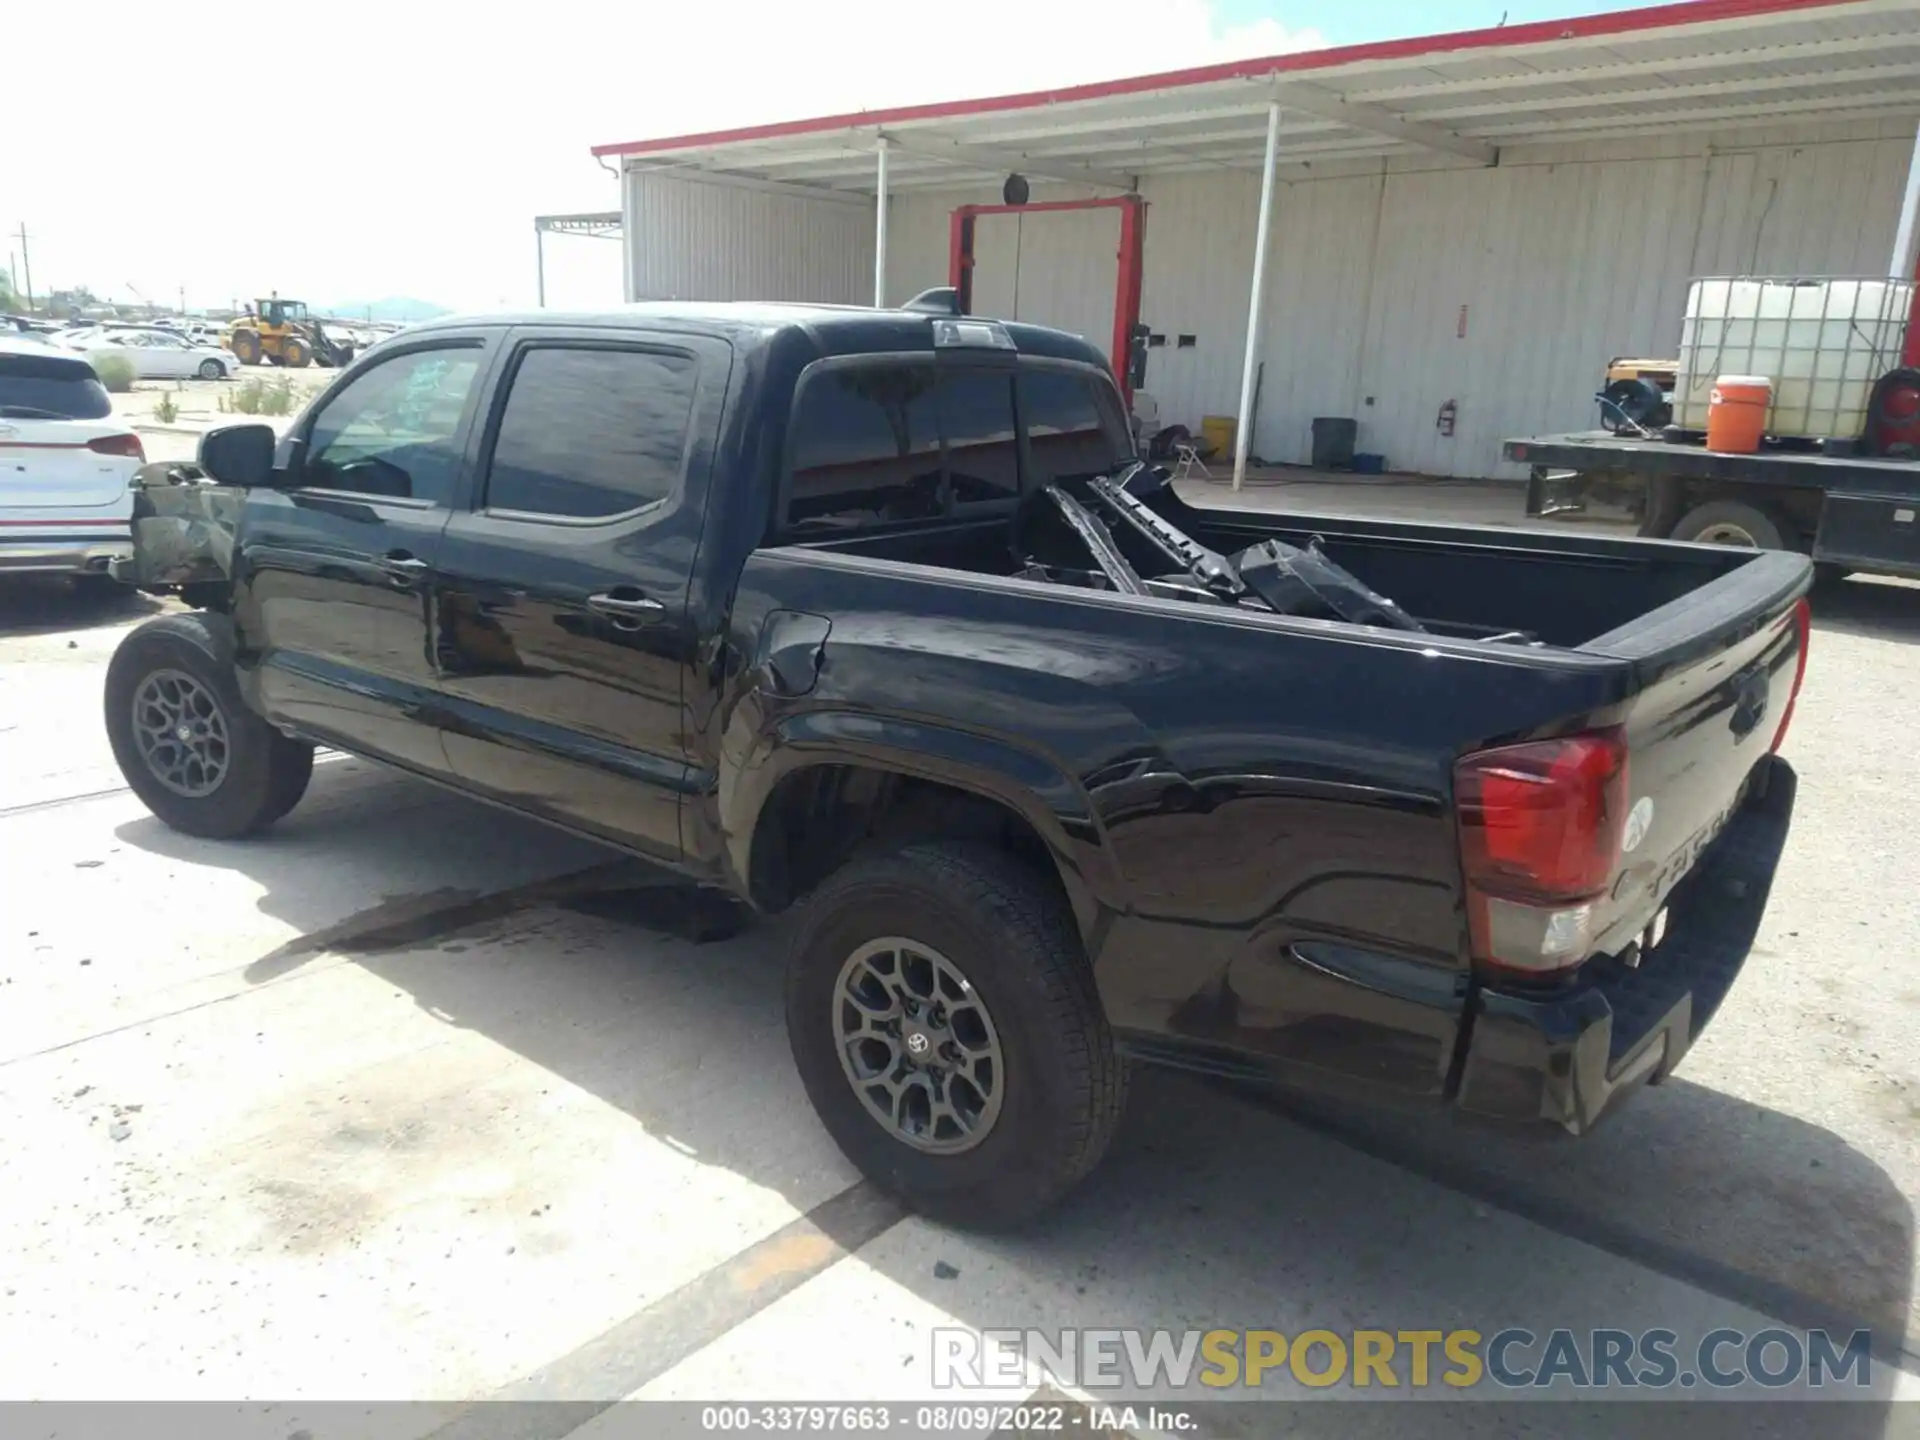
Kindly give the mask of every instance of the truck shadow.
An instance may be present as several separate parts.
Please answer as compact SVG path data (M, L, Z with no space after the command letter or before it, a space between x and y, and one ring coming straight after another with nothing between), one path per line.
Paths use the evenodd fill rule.
M1920 584L1883 577L1858 577L1819 589L1812 601L1813 621L1816 632L1830 630L1850 635L1907 642L1920 641Z
M915 1222L863 1248L862 1259L896 1284L974 1327L1276 1326L1481 1329L1747 1325L1746 1306L1794 1326L1872 1327L1879 1397L1908 1334L1915 1225L1909 1200L1874 1160L1820 1126L1678 1078L1648 1093L1582 1143L1511 1143L1481 1132L1284 1109L1267 1094L1229 1093L1186 1077L1143 1070L1121 1133L1105 1166L1060 1208L1021 1234L979 1238ZM479 1034L632 1117L651 1137L810 1210L855 1179L810 1113L787 1053L783 1008L784 923L750 924L727 903L611 855L582 882L493 898L449 893L442 907L357 929L309 900L316 856L346 846L375 874L439 832L488 825L533 845L568 844L537 825L460 800L407 809L415 784L332 777L323 766L311 801L287 821L281 843L208 847L141 819L119 827L126 844L243 871L261 886L260 907L308 932L332 926L329 944L441 1022ZM1878 1404L1822 1407L1819 1434L1863 1437L1885 1433L1892 1411ZM284 976L315 951L282 946L246 972L258 984ZM1693 1286L1715 1295L1707 1318ZM1646 1267L1625 1272L1607 1252Z
M110 626L133 625L161 612L165 602L125 586L102 588L77 587L60 577L16 576L0 578L0 638L24 637Z

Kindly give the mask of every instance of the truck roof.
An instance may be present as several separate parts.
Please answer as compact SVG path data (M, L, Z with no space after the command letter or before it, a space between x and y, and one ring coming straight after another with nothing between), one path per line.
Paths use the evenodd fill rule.
M745 301L723 302L651 301L587 311L537 311L442 317L407 328L408 336L455 326L577 326L599 328L641 328L662 326L724 335L735 342L767 343L784 334L804 334L824 355L933 350L933 323L942 317L922 311L808 303ZM1108 356L1081 336L1016 321L995 320L1005 327L1019 354L1108 366Z

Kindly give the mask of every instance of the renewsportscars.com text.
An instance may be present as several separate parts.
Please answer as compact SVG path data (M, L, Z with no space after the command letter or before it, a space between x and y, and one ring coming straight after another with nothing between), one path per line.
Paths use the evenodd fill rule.
M1190 1331L1119 1329L1010 1330L943 1328L932 1331L932 1383L941 1390L1019 1385L1034 1370L1091 1393L1111 1389L1215 1392L1295 1385L1316 1389L1468 1389L1490 1385L1513 1391L1715 1389L1800 1387L1858 1392L1871 1386L1871 1335L1864 1329L1841 1335L1773 1327L1751 1332L1719 1328L1686 1342L1674 1330L1556 1329L1540 1333L1514 1326L1488 1333L1470 1329L1313 1329L1290 1334L1266 1329Z

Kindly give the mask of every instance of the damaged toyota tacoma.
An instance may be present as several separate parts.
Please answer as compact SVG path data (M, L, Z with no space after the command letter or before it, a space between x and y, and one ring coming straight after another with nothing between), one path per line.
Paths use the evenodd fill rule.
M937 291L904 309L672 304L419 325L347 368L282 437L255 423L210 432L194 468L149 467L123 578L194 602L129 633L109 668L104 720L131 788L167 824L200 836L246 836L297 805L319 744L374 758L730 889L764 914L796 909L785 1005L793 1057L825 1128L861 1171L917 1209L958 1224L1010 1225L1038 1213L1096 1165L1120 1118L1129 1063L1153 1061L1362 1102L1584 1133L1635 1086L1667 1076L1726 997L1751 948L1790 823L1796 777L1778 754L1805 668L1811 564L1786 552L1195 507L1139 458L1104 357L1068 334L963 316Z

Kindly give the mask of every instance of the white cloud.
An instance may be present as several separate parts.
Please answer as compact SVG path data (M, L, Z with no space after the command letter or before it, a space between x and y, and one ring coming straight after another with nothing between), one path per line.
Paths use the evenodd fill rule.
M488 11L401 0L354 0L243 8L113 0L92 9L84 72L53 60L73 51L70 16L42 5L9 19L9 51L48 63L12 66L4 85L11 122L0 137L6 228L25 218L33 235L35 288L84 282L129 299L134 288L161 300L184 285L193 304L279 290L323 301L409 292L466 307L532 299L532 213L616 206L616 184L587 154L592 144L842 111L1056 86L1309 47L1319 36L1269 20L1221 31L1205 0L974 0L961 5L876 0L688 5L655 0L619 7L560 0ZM609 244L570 240L555 247L558 298L613 299L614 294L566 295L568 265L582 261L576 284L617 287Z

